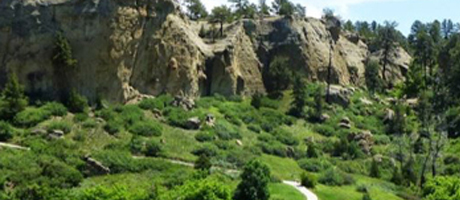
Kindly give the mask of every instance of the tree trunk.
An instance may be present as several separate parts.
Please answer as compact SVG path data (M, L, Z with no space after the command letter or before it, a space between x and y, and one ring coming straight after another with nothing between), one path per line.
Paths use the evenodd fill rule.
M223 21L220 21L220 29L221 37L223 37Z
M420 181L419 185L420 189L421 187L422 189L425 182L425 173L429 159L431 155L432 149L432 145L431 136L429 139L429 150L426 155L425 160L422 166Z
M330 45L329 58L329 62L327 76L327 84L326 101L328 103L330 103L329 99L330 97L330 88L331 82L330 78L331 80L332 66L332 50L333 46L332 45L332 41Z

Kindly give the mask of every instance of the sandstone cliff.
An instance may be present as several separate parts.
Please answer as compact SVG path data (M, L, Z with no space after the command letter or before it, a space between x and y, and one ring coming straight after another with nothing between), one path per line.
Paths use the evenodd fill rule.
M74 88L91 99L101 96L112 101L128 101L140 94L155 95L165 92L193 97L218 93L226 95L240 94L247 95L257 92L264 92L262 73L276 54L290 57L292 67L304 73L312 80L324 80L329 60L329 47L331 36L323 21L315 19L302 19L277 17L261 20L242 20L226 27L226 37L210 44L198 36L198 23L191 22L182 14L178 5L170 0L2 0L0 4L0 86L5 82L7 73L15 72L24 84L29 93L46 97L54 98L57 85L55 70L52 63L53 49L57 34L62 34L68 39L78 63L72 75L68 79L69 87ZM367 46L359 39L347 37L343 32L333 44L332 60L334 84L363 84L364 62L369 56ZM407 53L402 56L394 56L399 59L391 70L395 79L403 78L401 70L406 67L410 57Z

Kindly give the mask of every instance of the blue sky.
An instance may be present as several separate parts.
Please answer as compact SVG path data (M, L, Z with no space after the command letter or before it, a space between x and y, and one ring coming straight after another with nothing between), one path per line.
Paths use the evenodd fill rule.
M404 34L408 34L410 30L410 27L415 20L420 20L423 22L430 22L436 19L440 20L445 19L451 19L455 22L460 22L460 0L291 0L295 3L299 3L307 7L307 16L316 17L320 17L322 12L323 8L327 7L332 9L344 19L349 19L353 21L361 20L382 22L386 20L396 21L399 24L398 29L402 31ZM227 3L227 0L202 0L209 10L216 6ZM249 0L255 4L259 1L257 0ZM271 5L271 0L266 1Z

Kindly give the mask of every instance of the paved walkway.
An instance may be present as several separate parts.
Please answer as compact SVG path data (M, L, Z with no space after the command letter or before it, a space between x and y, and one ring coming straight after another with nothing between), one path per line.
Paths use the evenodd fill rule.
M294 187L300 192L308 199L306 200L318 200L318 197L312 192L306 188L300 185L300 183L292 181L283 181L283 183Z
M13 149L28 150L26 151L30 150L30 148L24 147L18 145L6 143L0 142L0 147L13 148Z

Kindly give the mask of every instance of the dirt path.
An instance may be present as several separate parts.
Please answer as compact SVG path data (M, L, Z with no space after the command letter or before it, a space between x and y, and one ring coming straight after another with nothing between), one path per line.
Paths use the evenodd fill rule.
M312 192L306 188L300 185L300 183L292 181L283 181L283 183L294 187L300 192L308 199L306 200L318 200L318 197Z
M30 149L31 148L23 147L18 145L6 143L0 142L0 147L3 147L15 149L25 150L29 151Z
M290 181L282 180L283 184L289 185L293 187L300 192L305 196L307 200L318 200L318 197L312 192L305 187L301 186L300 183L294 181ZM163 159L166 161L175 164L190 167L194 167L194 163L187 162L178 160L168 159ZM219 167L214 167L212 168L223 170L228 173L237 174L241 173L240 172L239 170L231 169L226 169ZM143 159L146 157L140 156L133 156L133 158L138 159Z

